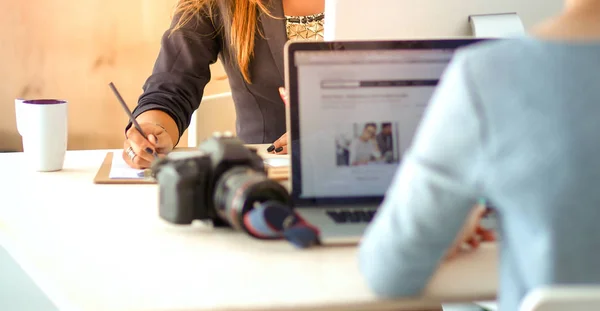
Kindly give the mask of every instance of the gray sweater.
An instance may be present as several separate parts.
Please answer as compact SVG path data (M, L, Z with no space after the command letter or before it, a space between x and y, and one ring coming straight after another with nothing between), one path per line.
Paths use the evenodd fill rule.
M262 1L269 9L272 16L259 12L254 49L254 56L248 67L252 78L251 84L244 80L235 60L235 52L231 48L227 34L231 25L230 18L226 18L229 0L218 0L213 11L213 20L204 11L196 15L180 30L171 35L171 30L181 16L176 16L162 37L160 49L152 73L143 85L143 91L133 112L134 118L149 110L160 110L170 115L178 126L180 137L189 126L192 115L198 108L204 95L205 87L211 79L211 65L220 59L229 81L236 112L236 135L247 144L272 143L286 132L285 106L279 95L278 88L284 86L284 46L287 40L282 0L268 0ZM130 122L125 129L131 127Z
M378 294L385 297L415 296L422 291L460 230L472 206L483 196L497 207L500 260L499 306L501 310L515 311L528 291L545 284L600 284L600 43L560 43L525 37L516 39L482 43L461 50L448 68L433 98L416 137L387 193L383 204L366 232L359 251L360 268L370 287Z

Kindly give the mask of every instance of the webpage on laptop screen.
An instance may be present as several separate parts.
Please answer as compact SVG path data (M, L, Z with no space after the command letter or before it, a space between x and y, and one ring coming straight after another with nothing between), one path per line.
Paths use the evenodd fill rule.
M449 62L453 52L449 50L387 50L383 51L297 51L296 59L299 81L299 106L302 188L300 198L315 198L367 196L379 196L385 193L405 152L409 147L422 116L441 75Z

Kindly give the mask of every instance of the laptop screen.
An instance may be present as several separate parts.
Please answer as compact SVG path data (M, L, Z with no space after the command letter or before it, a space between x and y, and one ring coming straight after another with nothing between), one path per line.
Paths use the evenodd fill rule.
M431 49L385 49L299 50L294 53L295 86L290 94L297 102L291 105L292 138L295 142L292 146L292 196L303 201L335 203L355 202L359 199L381 200L390 184L405 153L410 146L414 135L439 79L452 58L455 48L443 48Z

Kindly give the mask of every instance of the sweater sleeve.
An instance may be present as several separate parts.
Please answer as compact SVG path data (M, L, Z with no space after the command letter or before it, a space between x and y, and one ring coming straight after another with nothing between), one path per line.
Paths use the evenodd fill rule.
M359 267L368 285L377 295L391 298L417 296L421 293L438 267L442 258L454 241L480 194L478 166L482 157L482 129L481 114L477 105L477 99L469 80L464 55L458 54L448 67L435 91L415 138L386 194L385 199L372 222L367 229L359 248Z
M222 45L221 37L213 23L219 21L216 16L212 19L202 12L196 15L187 23L175 32L171 32L179 17L174 18L170 27L163 35L161 42L161 47L151 75L146 81L143 87L143 93L139 98L137 107L132 111L135 118L147 110L162 110L171 116L177 125L180 137L190 124L192 114L199 106L206 84L211 80L210 65L216 62Z

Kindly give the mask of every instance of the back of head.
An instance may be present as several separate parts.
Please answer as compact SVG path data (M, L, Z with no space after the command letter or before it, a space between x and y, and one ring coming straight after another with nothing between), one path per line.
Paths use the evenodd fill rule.
M535 27L531 30L532 34L538 37L551 40L570 41L600 41L600 0L565 0L565 9L562 14L554 18L548 20Z

